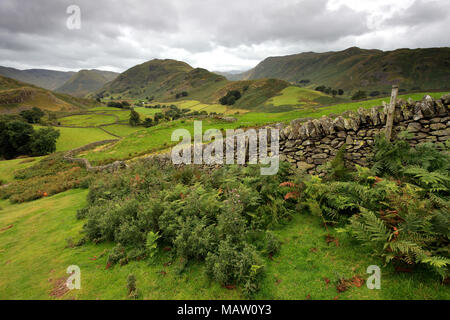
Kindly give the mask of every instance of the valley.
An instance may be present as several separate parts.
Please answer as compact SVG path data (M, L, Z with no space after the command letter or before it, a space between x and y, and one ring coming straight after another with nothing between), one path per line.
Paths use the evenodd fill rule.
M30 78L30 72L8 72L9 77L21 77L29 83L0 75L0 129L6 136L24 138L13 130L18 122L28 124L31 139L50 128L60 132L52 147L37 156L33 139L26 151L4 139L2 148L16 147L17 155L0 159L0 297L6 299L144 299L212 299L305 300L450 299L446 283L448 268L447 245L448 185L448 103L449 87L448 70L440 65L448 60L448 49L384 53L380 51L351 48L342 52L321 54L305 53L285 58L268 58L254 69L241 75L232 72L233 79L172 59L155 59L135 66L120 74L95 70L83 70L69 74L53 73L46 80ZM390 144L368 136L375 148L371 168L346 166L345 152L354 147L346 135L333 160L324 164L315 176L283 161L277 175L267 177L256 174L258 167L226 166L213 170L192 166L180 167L166 166L145 158L170 151L178 143L170 140L175 129L185 129L193 133L195 121L202 120L203 130L249 129L278 124L298 131L300 124L316 123L325 116L335 119L341 116L346 130L357 136L361 131L352 130L352 117L390 102L390 87L401 80L406 90L399 93L397 104L413 103L422 119L410 120L417 140L437 132L432 144L413 149L400 135ZM415 73L406 78L403 68L385 74L380 71L411 55L419 57L413 69L431 59L431 53L441 58L429 64L421 77ZM102 166L124 161L128 167L109 171L89 170L78 162L69 162L65 157L69 151L101 141L109 142L75 153L74 157L88 160L92 166ZM78 265L82 271L82 289L69 291L64 285L68 265ZM382 271L383 290L371 290L364 284L369 276L366 271L369 265L379 265ZM363 231L372 232L368 237L378 245L392 246L391 252L360 245ZM418 218L427 220L436 229L415 228ZM32 111L44 114L35 121L26 117L23 111ZM137 279L137 290L126 288L130 274ZM352 99L358 90L368 91L365 99ZM412 247L395 247L397 238L403 241ZM392 164L379 154L391 154ZM301 143L307 149L314 137ZM327 142L312 141L325 149ZM397 108L397 113L406 115L406 110Z

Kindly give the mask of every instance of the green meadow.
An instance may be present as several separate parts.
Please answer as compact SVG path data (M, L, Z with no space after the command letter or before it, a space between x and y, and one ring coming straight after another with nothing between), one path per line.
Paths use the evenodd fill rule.
M59 127L55 129L60 130L60 136L57 141L56 147L56 151L68 151L85 145L91 143L98 141L107 140L117 139L117 138L107 133L99 128L73 128Z
M71 126L84 127L99 126L105 124L112 124L116 122L116 117L104 114L88 114L86 115L76 115L62 118L58 119L62 126Z

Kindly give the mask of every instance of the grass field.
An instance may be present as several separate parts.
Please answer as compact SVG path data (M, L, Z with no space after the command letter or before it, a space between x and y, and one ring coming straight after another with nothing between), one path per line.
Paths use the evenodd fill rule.
M130 114L130 110L126 110L117 108L102 108L98 110L92 109L89 110L91 111L95 111L96 114L100 114L100 115L104 114L108 115L112 115L116 116L119 120L121 122L128 122Z
M194 100L184 100L182 101L163 103L153 103L155 104L170 105L174 105L181 109L189 109L192 111L205 111L208 113L221 113L227 115L232 115L238 113L246 113L250 110L229 107L219 104L210 104L202 103L198 101Z
M139 131L145 131L146 129L142 127L133 127L126 124L113 124L115 125L111 125L103 127L105 130L121 137L125 137Z
M133 109L140 114L142 120L147 117L153 118L153 116L157 113L163 112L162 111L161 109L157 109L141 107L137 107ZM129 117L129 111L128 113L128 117L127 120Z
M0 299L127 299L126 280L129 274L135 274L141 299L244 299L240 289L230 290L223 288L216 282L212 282L205 276L203 265L190 264L182 274L177 273L179 261L172 261L170 253L159 251L155 262L151 264L146 261L132 262L123 267L117 266L105 270L107 255L104 250L110 249L114 244L87 245L77 248L66 248L67 238L79 239L83 223L75 218L76 210L83 207L86 202L87 190L72 190L51 197L19 205L0 204L0 229L13 225L10 229L0 231ZM384 268L381 261L367 255L365 250L346 237L331 231L332 235L339 238L339 245L325 243L325 232L318 218L298 213L289 224L275 231L283 243L281 252L271 260L264 258L266 273L261 290L255 298L260 299L315 299L423 299L450 299L450 293L437 277L427 276L418 271L411 274L398 274L391 268ZM366 268L373 264L382 267L381 290L370 290L364 285L338 294L334 285L339 277L350 278L356 274L367 280ZM81 290L74 290L62 296L50 296L58 281L67 277L66 270L69 265L78 265L81 270ZM328 285L324 278L331 280Z
M108 134L102 130L98 128L71 128L59 127L55 128L60 132L60 136L57 141L56 148L56 152L62 151L66 151L83 146L90 143L98 141L105 140L118 139L113 136ZM39 125L34 127L39 128Z
M321 97L328 97L327 95L321 92L299 87L292 86L284 89L281 94L270 99L266 104L276 106L274 107L286 105L301 106L307 104L311 104L316 105L318 104L315 100Z
M59 119L60 125L69 126L77 126L81 127L98 126L106 124L111 124L116 122L116 117L104 114L88 114L86 115L77 115L66 117Z

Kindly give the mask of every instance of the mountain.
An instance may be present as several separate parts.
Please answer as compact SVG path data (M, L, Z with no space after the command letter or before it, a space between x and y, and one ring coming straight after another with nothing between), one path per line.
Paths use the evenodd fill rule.
M225 77L201 68L194 68L184 62L168 59L164 60L154 59L125 71L113 81L105 85L96 95L100 97L111 97L115 99L144 99L148 97L153 97L155 101L166 102L175 101L179 99L197 100L204 103L216 103L231 90L239 90L242 94L242 98L238 100L234 108L256 109L290 84L281 80L269 79L241 81L229 81ZM185 92L187 96L176 98L177 94Z
M204 69L199 68L195 69L186 63L174 60L167 59L165 60L155 59L136 66L119 75L115 80L105 86L100 92L103 95L110 95L135 98L143 98L152 96L157 100L174 98L176 94L185 91L191 96L197 93L208 92L211 88L227 81L225 77L210 72Z
M36 86L50 90L54 90L70 79L76 72L65 72L50 70L40 69L20 70L12 68L4 67L0 66L0 75L6 77L17 80L23 82L32 84Z
M90 93L94 92L100 89L107 83L112 81L117 78L119 74L114 72L95 70L82 70L76 73L66 82L55 90L57 92L69 94L78 97L83 97Z
M353 47L343 51L319 53L309 52L287 56L267 58L254 68L240 75L241 79L277 78L296 83L302 80L309 80L309 87L324 85L334 88L341 88L347 91L366 90L380 90L388 91L393 84L398 84L401 89L413 90L422 89L450 89L450 48L408 49L400 49L392 51L370 50Z
M0 76L0 114L5 113L18 113L23 110L37 107L43 110L52 111L74 111L90 107L95 106L95 102L91 100L78 98L63 94L55 93L49 90L37 87L31 84L24 83L7 77Z

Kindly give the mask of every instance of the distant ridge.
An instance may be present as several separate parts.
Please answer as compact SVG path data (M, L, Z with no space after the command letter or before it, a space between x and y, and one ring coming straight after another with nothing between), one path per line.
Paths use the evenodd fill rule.
M94 70L82 70L76 73L66 82L62 86L58 87L55 91L69 94L79 97L83 97L100 89L107 83L113 81L120 74L113 72L97 70L93 69Z
M78 98L66 94L56 93L46 89L40 88L36 86L9 78L0 76L0 114L8 113L13 114L19 113L20 111L37 107L43 110L57 112L62 111L66 112L71 111L75 111L95 106L95 102L91 100Z
M341 88L347 91L358 90L387 90L394 84L398 84L401 88L409 90L414 89L450 89L450 48L446 47L440 48L416 49L400 49L392 51L370 50L353 47L342 51L318 53L310 52L278 57L269 57L252 69L235 77L242 79L276 78L296 83L302 80L310 80L310 86L324 85L335 88Z
M20 70L18 69L0 66L0 75L6 77L17 80L23 82L32 84L37 86L43 88L50 90L54 90L59 87L71 78L76 72L65 72L50 70L42 69L38 69Z

